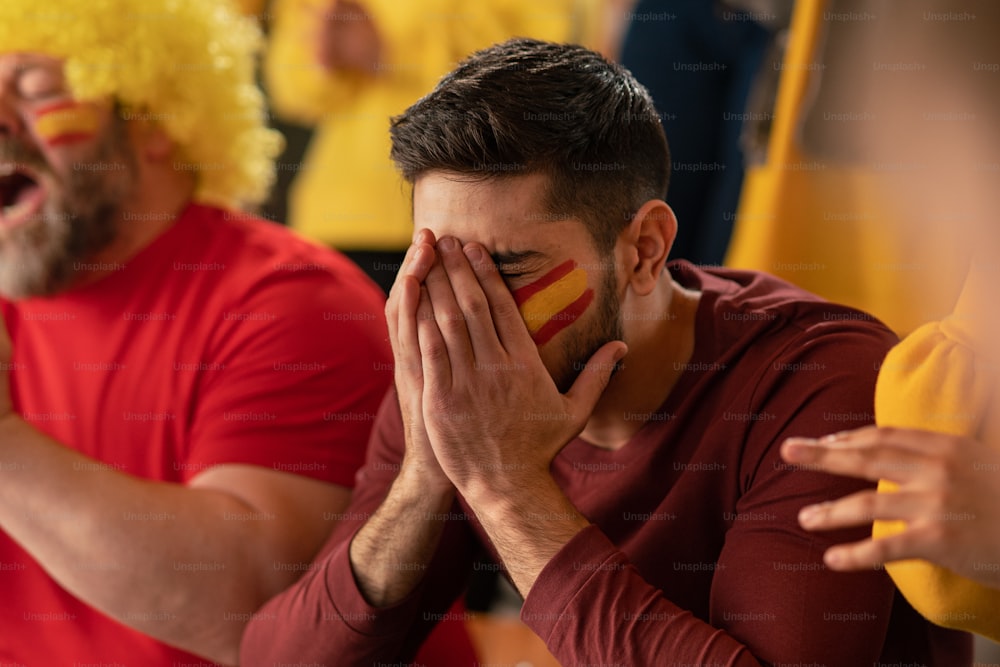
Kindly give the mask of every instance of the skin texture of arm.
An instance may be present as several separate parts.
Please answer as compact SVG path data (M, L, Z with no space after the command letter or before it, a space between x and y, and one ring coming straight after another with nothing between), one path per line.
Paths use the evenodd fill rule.
M53 441L12 413L0 420L0 458L4 471L0 488L0 527L18 541L68 591L121 622L172 645L225 664L236 664L240 637L250 615L269 598L290 585L323 542L331 526L320 517L323 510L338 511L348 504L350 490L282 472L246 465L221 465L199 474L188 486L139 479L102 465ZM80 567L86 564L111 564L115 567ZM276 567L280 562L301 567Z

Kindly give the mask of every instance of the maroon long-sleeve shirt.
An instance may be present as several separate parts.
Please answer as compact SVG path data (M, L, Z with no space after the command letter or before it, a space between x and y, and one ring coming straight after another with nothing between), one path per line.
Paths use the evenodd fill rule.
M611 667L721 665L845 666L972 664L969 636L932 626L917 615L898 594L884 572L835 573L822 566L822 553L832 543L866 538L868 529L813 534L799 528L796 513L806 504L837 498L871 485L784 464L778 446L788 436L816 436L872 423L873 389L878 367L896 337L866 314L822 301L766 274L721 270L703 271L679 261L669 267L678 283L703 292L697 315L695 349L672 393L655 413L623 415L645 424L624 447L615 451L601 450L577 438L556 457L551 472L568 497L592 525L572 538L541 571L520 614L563 665ZM312 571L264 608L244 635L243 665L296 663L344 666L407 664L430 629L461 591L477 545L490 545L485 533L460 498L450 514L439 548L418 589L396 607L377 609L367 604L357 588L347 554L350 538L385 496L402 460L404 441L398 406L392 395L383 403L365 468L359 473L352 505ZM539 507L538 522L551 518Z

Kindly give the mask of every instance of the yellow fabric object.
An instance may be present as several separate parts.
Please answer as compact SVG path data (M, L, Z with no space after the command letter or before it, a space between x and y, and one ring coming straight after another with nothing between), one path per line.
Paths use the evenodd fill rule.
M256 55L262 39L255 23L236 14L229 2L198 0L47 0L42 7L36 0L1 0L0 5L0 53L29 52L65 59L65 72L70 91L78 101L113 99L122 107L125 119L157 122L180 148L177 164L197 173L196 200L233 208L266 200L274 178L274 157L282 151L282 137L265 126L264 98L255 82Z
M430 91L440 78L471 52L513 36L592 43L596 40L596 22L601 0L485 0L473 3L462 0L423 0L417 3L394 0L362 0L382 39L383 57L377 76L325 71L316 62L317 15L331 5L330 0L274 0L272 34L265 65L265 76L275 112L291 121L316 126L316 132L290 193L290 224L305 235L344 250L399 251L408 246L412 235L410 193L390 161L389 119Z
M234 0L237 7L243 14L253 16L262 16L265 11L267 0Z
M827 3L822 0L796 1L787 51L783 62L765 163L747 167L726 265L769 272L827 298L872 313L902 336L924 323L947 315L960 289L968 252L953 233L953 224L922 225L919 232L880 203L893 182L906 177L906 166L888 163L846 164L809 155L802 144L803 125L827 65L821 61Z
M1000 447L1000 394L997 390L996 373L1000 358L996 351L996 338L1000 316L983 306L992 303L988 283L995 282L995 271L970 270L955 312L942 321L923 325L888 354L879 373L875 397L876 420L880 426L932 430L970 437ZM976 632L1000 642L1000 590L984 586L923 560L908 560L889 564L886 568L900 590L915 609L931 621L944 626ZM873 526L873 536L879 538L902 532L906 523L878 521ZM884 480L879 484L879 492L894 492L898 485Z

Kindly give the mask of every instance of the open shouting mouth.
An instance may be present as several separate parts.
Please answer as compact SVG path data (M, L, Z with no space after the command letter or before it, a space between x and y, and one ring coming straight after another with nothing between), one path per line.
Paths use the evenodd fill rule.
M19 226L35 217L45 203L45 192L37 174L26 166L21 164L0 163L0 226L7 229Z

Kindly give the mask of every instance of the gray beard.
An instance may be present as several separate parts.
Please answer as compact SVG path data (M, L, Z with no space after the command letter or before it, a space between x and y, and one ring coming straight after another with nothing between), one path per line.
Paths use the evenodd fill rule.
M85 167L101 167L73 169L63 177L52 171L40 152L19 142L9 141L0 145L0 161L22 164L32 169L47 186L48 196L41 210L30 220L0 235L0 295L10 300L50 296L71 286L80 270L80 264L109 246L118 234L117 222L123 203L134 187L135 156L125 135L125 121L116 116L106 136L100 138L90 162L76 163Z

